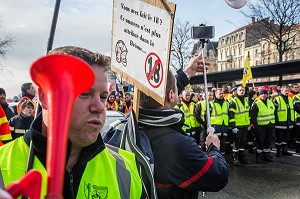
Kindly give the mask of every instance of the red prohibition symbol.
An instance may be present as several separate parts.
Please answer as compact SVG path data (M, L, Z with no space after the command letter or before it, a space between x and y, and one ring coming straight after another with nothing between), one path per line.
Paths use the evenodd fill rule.
M149 83L153 88L157 88L161 85L163 78L163 66L161 60L156 53L152 52L148 54L145 61L145 74L147 79Z

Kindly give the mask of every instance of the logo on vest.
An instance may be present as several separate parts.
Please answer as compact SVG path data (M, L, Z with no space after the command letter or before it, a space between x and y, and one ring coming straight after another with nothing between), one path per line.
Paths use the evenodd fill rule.
M90 183L88 183L84 182L84 190L85 198L90 199L107 199L108 197L108 187L104 186L101 186L93 185Z

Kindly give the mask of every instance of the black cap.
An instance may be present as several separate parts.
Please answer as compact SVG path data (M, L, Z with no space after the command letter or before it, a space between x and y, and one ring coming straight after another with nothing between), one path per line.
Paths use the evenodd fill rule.
M262 89L261 91L260 89L259 95L266 94L268 94L268 91L264 89Z

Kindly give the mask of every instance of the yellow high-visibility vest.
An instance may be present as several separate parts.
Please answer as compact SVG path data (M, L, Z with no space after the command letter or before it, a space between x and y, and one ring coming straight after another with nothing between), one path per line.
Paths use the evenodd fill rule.
M142 185L136 165L134 154L112 146L107 145L107 147L87 163L80 183L76 198L80 199L85 198L99 198L116 199L126 198L131 199L140 198L142 193ZM6 186L10 183L18 180L25 175L27 158L28 158L29 149L22 136L14 141L0 147L0 167L4 181L4 185ZM41 198L45 198L47 186L47 173L44 167L37 157L34 157L33 168L41 172L42 176L42 183Z
M210 101L211 109L212 107L211 118L211 124L214 125L222 125L224 121L224 123L227 127L228 125L229 118L228 116L228 112L229 106L227 102L225 100L223 103L221 108L221 105L219 103L215 103L212 101Z
M272 101L268 99L267 100L267 107L266 105L260 98L253 103L256 103L259 110L257 116L257 124L260 125L266 125L270 123L275 124L275 114L274 116L275 107Z

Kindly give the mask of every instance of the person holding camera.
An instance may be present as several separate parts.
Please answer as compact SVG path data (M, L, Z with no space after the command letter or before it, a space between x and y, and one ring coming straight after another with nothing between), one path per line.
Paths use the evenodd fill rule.
M184 114L179 110L173 108L177 101L178 97L178 91L180 92L189 81L189 77L193 76L202 67L201 54L196 57L192 58L186 68L177 72L176 77L168 70L165 102L163 106L142 92L140 96L140 105L138 126L143 129L150 141L152 147L154 158L154 177L158 198L187 199L198 199L198 191L208 191L215 192L224 188L228 182L229 172L229 168L224 158L220 152L220 141L217 135L209 133L205 141L207 152L202 151L193 138L189 136L181 129L184 122Z

